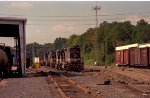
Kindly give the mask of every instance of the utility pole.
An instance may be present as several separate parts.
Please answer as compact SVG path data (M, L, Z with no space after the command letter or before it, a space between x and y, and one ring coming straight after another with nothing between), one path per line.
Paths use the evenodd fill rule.
M95 35L95 65L98 65L99 61L98 63L97 57L98 51L97 53L98 48L97 50L98 47L97 44L98 46L97 37L98 23L98 10L102 9L100 8L102 7L95 5L97 6L93 6L92 9L93 10L95 11L95 16L96 22Z
M94 6L93 5L92 10L95 10L95 14L96 24L96 28L98 28L98 10L102 9L101 8L100 6Z

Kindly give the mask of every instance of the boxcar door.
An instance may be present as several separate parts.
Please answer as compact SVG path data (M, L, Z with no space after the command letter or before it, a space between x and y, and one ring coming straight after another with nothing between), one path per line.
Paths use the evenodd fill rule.
M135 48L131 48L130 47L129 52L130 64L131 66L135 65Z
M148 48L146 47L142 48L140 48L141 54L141 62L140 60L141 64L142 65L147 66L148 64Z

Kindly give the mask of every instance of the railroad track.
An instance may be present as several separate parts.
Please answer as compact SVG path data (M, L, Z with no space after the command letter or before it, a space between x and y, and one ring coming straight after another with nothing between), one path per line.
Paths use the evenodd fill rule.
M92 90L85 86L81 84L80 84L74 80L71 79L66 77L66 76L58 74L59 72L57 73L52 71L48 72L50 71L47 69L47 73L45 74L47 74L49 79L55 86L55 88L63 98L104 98L99 94L97 93L92 91ZM105 75L108 79L108 77L117 83L121 84L130 89L139 93L140 94L144 95L145 96L150 96L150 93L148 89L143 89L142 85L135 85L128 82L123 79L122 81L122 79L118 77L118 78L111 76L105 73L104 72L104 77ZM86 73L86 72L82 73L76 73L79 74L86 75L90 75L94 76L96 75ZM68 73L72 73L74 72L70 72ZM43 73L45 73L44 71Z
M46 79L48 83L52 81L54 83L55 87L60 94L63 98L102 98L104 97L100 96L100 94L98 94L92 91L92 90L85 86L76 82L76 81L70 79L64 76L52 71L47 72L41 71L43 73L47 74L49 79Z

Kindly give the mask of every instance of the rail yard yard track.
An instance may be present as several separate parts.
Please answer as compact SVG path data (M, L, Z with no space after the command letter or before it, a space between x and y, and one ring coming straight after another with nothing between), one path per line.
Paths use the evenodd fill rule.
M39 72L42 74L47 74L46 80L48 84L53 85L54 85L53 90L54 94L55 93L53 98L90 98L106 98L105 91L103 91L104 88L110 90L115 87L117 88L119 87L123 87L124 90L126 90L126 94L129 90L131 95L132 94L135 96L139 96L136 98L149 98L150 94L149 90L150 92L149 84L135 84L129 81L125 81L127 80L124 78L117 77L115 74L109 75L112 73L108 74L107 75L107 71L103 73L103 71L101 70L96 70L81 72L70 72L55 70L56 69L43 68L45 69L41 69L37 72ZM88 77L94 78L94 77L98 79L99 83L95 81L91 83L95 83L90 85L97 85L98 89L95 89L89 85L83 83L80 81L86 81L87 76ZM109 86L104 85L103 82L104 82L106 78L110 80L111 82ZM119 90L117 91L111 92L113 95L114 92L119 92ZM79 77L84 77L85 76L84 80ZM98 85L102 83L103 85ZM102 87L103 88L100 88L98 87ZM57 95L57 97L54 96ZM125 98L127 97L122 97ZM78 76L79 78L77 78ZM79 79L79 81L77 80ZM100 82L99 80L100 78ZM90 79L89 81L91 81ZM113 96L112 98L114 98ZM77 77L74 77L75 76Z
M59 93L63 98L104 98L98 94L94 92L90 89L87 87L83 85L78 83L75 81L64 76L59 74L56 72L52 71L46 72L42 70L41 69L41 73L44 73L48 75L48 78L47 76L46 80L49 85L52 81L53 83L55 86L55 87Z
M62 96L64 98L84 98L82 97L87 98L102 98L102 97L98 95L89 89L78 83L72 80L67 78L67 77L61 75L55 72L50 71L49 74L49 76L54 83L57 88L57 89Z

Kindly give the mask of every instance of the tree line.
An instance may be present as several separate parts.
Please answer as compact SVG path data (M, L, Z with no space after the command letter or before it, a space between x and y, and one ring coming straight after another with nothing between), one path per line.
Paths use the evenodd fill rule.
M73 34L68 38L62 38L60 37L55 39L54 43L46 43L43 45L41 45L35 42L26 45L27 49L27 51L31 51L32 53L32 46L45 46L50 48L41 48L37 49L36 54L38 56L43 53L47 52L51 50L63 49L64 48L76 45L79 45L81 49L81 57L85 64L92 65L94 65L94 62L97 62L97 65L109 65L114 63L115 61L115 47L123 45L131 44L136 43L146 43L150 42L150 24L147 24L149 23L142 19L139 21L138 21L136 25L132 25L130 21L120 22L113 22L109 23L106 21L100 24L98 28L89 28L87 31L80 35Z

